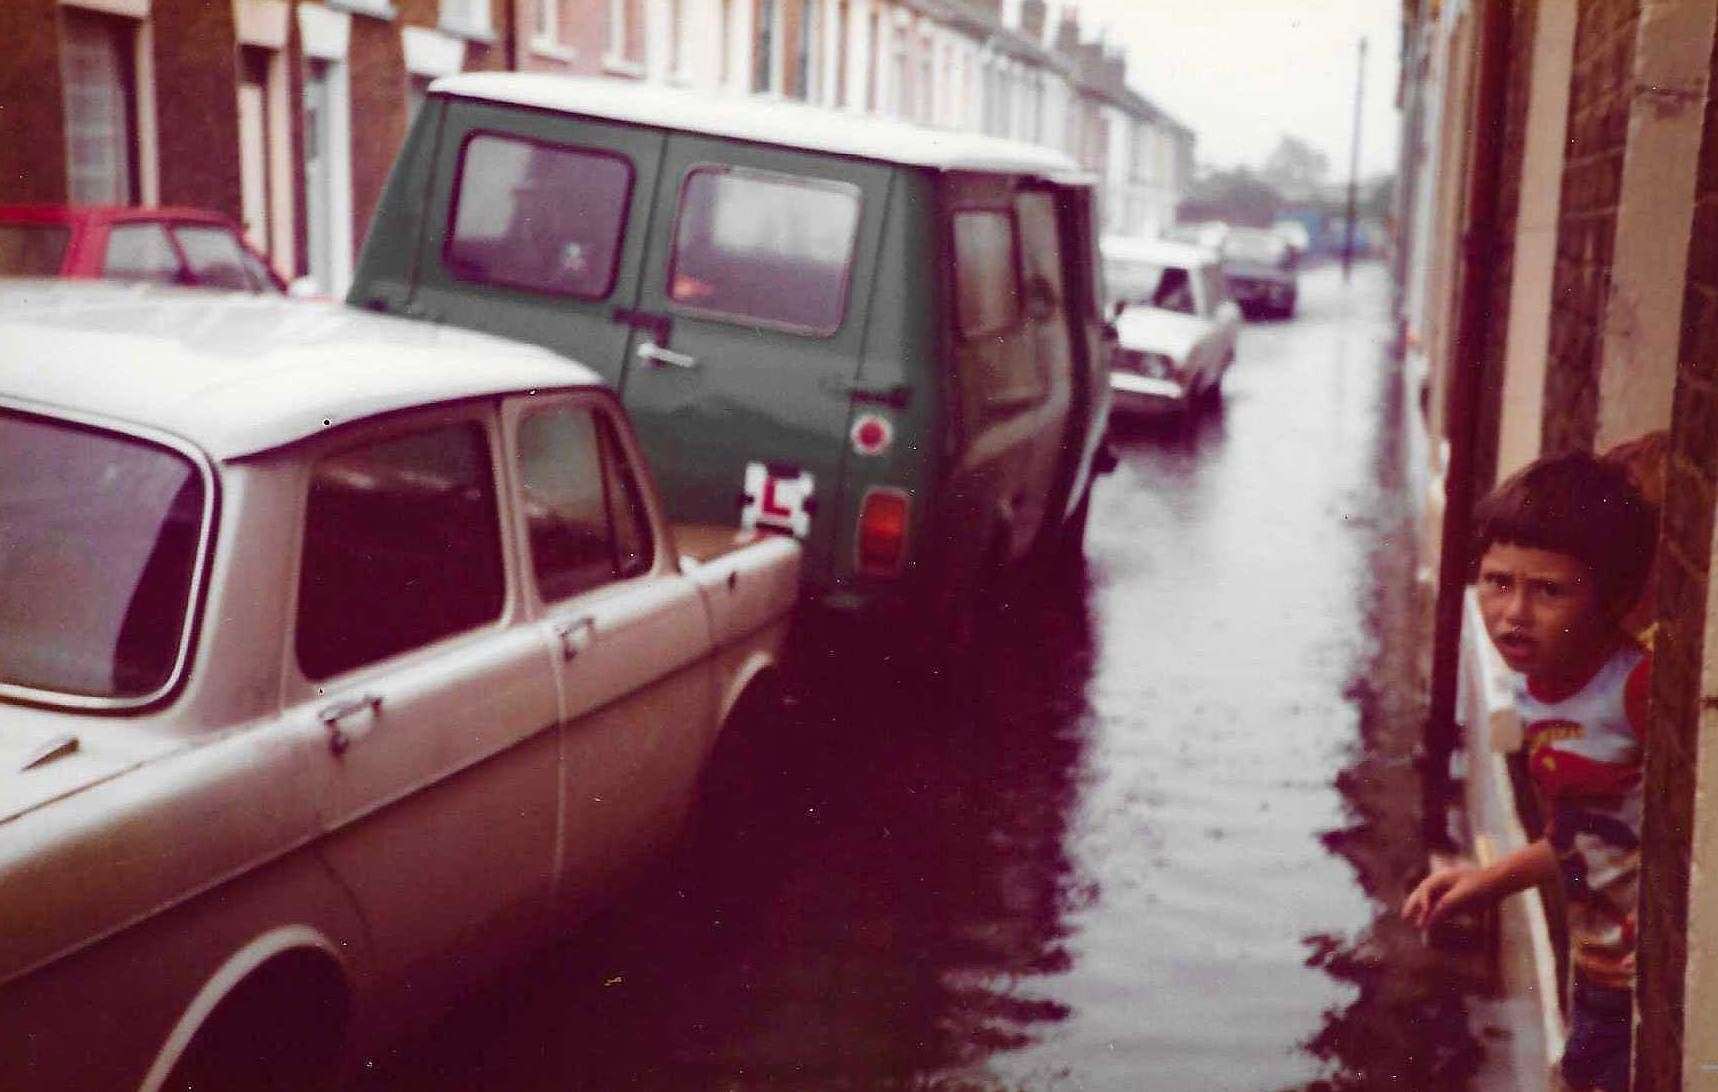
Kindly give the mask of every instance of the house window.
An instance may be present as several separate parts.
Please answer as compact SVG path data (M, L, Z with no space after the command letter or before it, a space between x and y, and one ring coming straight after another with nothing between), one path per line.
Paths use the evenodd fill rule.
M835 67L834 105L841 107L847 106L849 74L852 61L849 48L850 0L836 0L835 54L833 60Z
M794 61L794 82L790 93L797 98L809 101L820 100L821 64L820 34L821 30L821 0L805 0L800 11L800 20Z
M754 92L765 93L774 89L774 58L777 42L778 0L758 0L755 8L754 33L753 73L752 88Z
M135 26L127 20L65 7L63 54L69 198L75 203L131 204L139 199L135 66Z
M441 0L440 19L440 29L467 36L488 37L492 31L490 0Z
M644 55L643 0L609 0L608 9L609 16L607 54L604 61L607 66L634 74L642 74Z

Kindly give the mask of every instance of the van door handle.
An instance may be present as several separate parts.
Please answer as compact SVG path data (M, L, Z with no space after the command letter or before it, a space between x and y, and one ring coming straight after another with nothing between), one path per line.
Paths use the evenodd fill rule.
M337 755L343 754L351 745L370 733L378 718L383 698L373 693L332 704L318 711L317 716L328 732L330 749Z
M688 370L696 369L699 365L696 359L689 355L663 348L650 341L645 341L636 348L636 356L640 359L659 366L670 366Z
M554 630L564 661L572 661L594 641L596 627L594 618L590 616L582 616L572 621L556 624Z

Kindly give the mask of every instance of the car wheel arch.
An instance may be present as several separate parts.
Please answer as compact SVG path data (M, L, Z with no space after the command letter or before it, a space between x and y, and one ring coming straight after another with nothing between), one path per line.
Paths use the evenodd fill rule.
M305 925L285 925L261 933L228 957L206 981L180 1015L139 1087L139 1092L168 1092L170 1079L222 1013L251 986L261 981L263 976L292 964L292 978L320 979L311 996L320 1000L336 1000L342 1005L339 1022L343 1028L349 1022L352 987L351 974L338 946L316 929ZM336 990L338 997L326 996Z
M733 676L722 699L717 720L718 738L726 733L737 710L744 709L751 699L767 694L768 689L779 683L780 669L776 656L762 648L750 653Z

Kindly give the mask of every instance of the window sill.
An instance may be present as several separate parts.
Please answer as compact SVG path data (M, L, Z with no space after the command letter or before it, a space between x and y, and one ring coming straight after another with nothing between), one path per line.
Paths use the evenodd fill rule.
M331 8L387 21L393 21L398 15L390 0L327 0L327 5Z
M565 63L573 63L577 57L577 51L556 41L542 38L535 38L530 42L529 51L533 56Z
M437 29L444 33L481 44L492 45L498 40L490 27L456 22L443 21L438 23Z
M602 61L602 70L607 73L641 79L646 76L646 70L644 64L639 61L630 60L615 54L607 54Z

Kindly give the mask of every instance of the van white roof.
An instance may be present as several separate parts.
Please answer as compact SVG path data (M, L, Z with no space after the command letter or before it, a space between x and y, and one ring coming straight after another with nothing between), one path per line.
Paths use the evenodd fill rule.
M472 72L440 78L431 85L430 93L488 100L630 123L935 169L1030 174L1070 184L1090 183L1072 159L1060 152L1032 144L846 113L783 100L599 78L558 76L539 73Z
M1216 251L1210 248L1188 243L1166 240L1116 236L1104 236L1100 241L1100 253L1104 259L1112 261L1132 261L1149 263L1154 265L1193 268L1217 263L1220 259Z
M336 304L263 296L72 281L0 281L0 398L122 421L175 434L222 461L286 445L342 423L415 406L532 389L601 385L595 372L544 349L444 326L383 316Z

